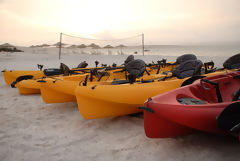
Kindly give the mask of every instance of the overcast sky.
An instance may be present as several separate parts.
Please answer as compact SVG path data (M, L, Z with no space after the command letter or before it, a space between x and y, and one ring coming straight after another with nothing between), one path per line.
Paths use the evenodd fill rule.
M220 43L240 42L240 0L0 0L0 43L8 42L17 45L27 45L47 43L54 43L59 41L59 32L85 37L104 39L121 38L144 33L146 44L197 44Z

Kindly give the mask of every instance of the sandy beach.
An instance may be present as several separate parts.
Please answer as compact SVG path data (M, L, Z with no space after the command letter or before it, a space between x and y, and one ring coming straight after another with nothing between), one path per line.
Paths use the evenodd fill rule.
M193 54L204 63L213 61L216 68L223 68L223 63L230 57L240 53L240 33L239 0L218 0L204 1L174 0L167 1L159 0L90 0L0 0L0 71L9 70L38 70L38 64L43 65L43 69L58 68L62 62L70 68L76 68L81 62L86 61L89 67L95 67L95 61L99 61L99 66L106 64L109 65L116 64L121 66L129 55L134 55L135 59L142 59L146 64L155 63L165 58L168 62L175 62L176 58L184 54ZM7 86L4 80L3 72L0 72L0 161L240 161L240 141L230 136L221 136L200 132L190 135L173 138L163 138L151 139L145 135L143 118L128 116L122 116L90 120L83 119L78 108L87 107L87 112L89 107L93 108L95 102L97 110L107 106L100 98L111 98L110 105L112 105L115 97L128 102L124 105L134 106L129 100L130 95L137 102L141 96L147 96L141 85L133 86L133 90L120 86L121 91L116 94L124 94L116 96L115 87L110 95L103 85L104 92L94 93L89 96L97 95L95 101L89 103L87 97L79 97L78 102L46 104L40 94L20 95L18 89ZM233 94L235 100L239 94L235 92L235 82L234 87L223 94L229 96ZM155 93L166 87L160 82L161 86L152 86L150 91ZM56 92L46 92L46 97L57 96ZM184 75L197 70L192 70L193 64L189 64L191 70L182 72ZM232 81L224 82L222 93L226 88ZM205 94L199 90L201 95L213 100L210 94ZM233 61L235 67L239 65L239 61L234 56ZM67 84L68 91L74 91L74 87ZM112 107L123 107L122 102ZM88 95L92 88L86 89ZM139 67L144 67L144 63L140 63ZM80 105L85 99L86 105ZM83 86L78 94L82 94ZM65 101L65 96L60 99ZM129 94L125 96L125 90ZM218 101L221 101L218 93ZM175 119L180 117L174 115Z
M47 160L56 161L95 160L99 161L114 160L139 160L158 161L162 160L169 161L189 160L194 161L208 160L213 161L238 161L240 156L239 149L240 147L238 142L232 138L223 136L219 136L202 133L175 138L159 139L150 139L145 136L143 123L143 119L126 116L92 120L85 120L79 113L76 103L45 104L42 100L40 95L19 95L18 90L7 86L4 81L2 72L0 78L0 161L10 161L14 160L21 161L30 161ZM37 63L43 64L47 67L58 67L60 62L67 63L70 67L77 66L80 61L87 60L92 67L96 58L101 62L110 64L114 61L118 64L122 62L128 56L102 56L80 55L72 54L65 56L62 60L58 60L57 54L31 54L31 52L25 52L23 53L0 53L0 62L1 70L6 69L18 69L27 70L25 69L37 70ZM145 56L143 60L149 61L156 57L161 58L161 56ZM218 57L218 64L222 63L224 58ZM169 61L175 60L176 56L168 57Z

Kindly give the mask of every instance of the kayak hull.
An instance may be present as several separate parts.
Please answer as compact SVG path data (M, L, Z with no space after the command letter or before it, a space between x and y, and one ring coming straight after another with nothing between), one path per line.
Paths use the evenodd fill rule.
M72 102L76 101L76 98L74 94L76 86L80 83L77 81L69 81L57 80L49 78L47 78L42 82L40 82L40 86L41 96L44 102L47 103L59 103L68 102Z
M7 85L10 86L18 77L27 75L31 75L34 77L31 79L39 79L43 77L48 77L42 72L44 71L36 70L5 70L4 72L3 70L4 79ZM71 70L77 72L75 73L83 74L85 70L88 74L90 70L99 69L97 70L102 71L106 70L102 67L94 67L90 68L79 68L73 69ZM121 67L122 66L118 66L121 68L119 70L117 66L115 71L114 67L113 68L114 70L109 70L110 73L113 78L123 79L125 78L125 74L126 73L122 72L120 77L119 78L119 73L115 73L113 72L122 70ZM168 64L170 65L165 65L160 68L159 72L166 71L170 71L176 67L178 65L174 64ZM147 71L151 74L156 74L156 73L158 70L158 65L152 65L154 66L147 67ZM172 61L171 63L173 63Z
M40 83L41 92L44 102L49 103L57 103L68 102L72 102L76 101L75 92L75 88L78 86L83 86L86 76L80 76L74 75L76 76L61 77L61 79L48 78L44 79L44 81ZM88 79L87 86L104 85L110 85L114 78L113 79L114 75L117 79L121 79L126 74L121 73L117 74L113 73L115 74L110 74L110 76L111 77L107 76L102 77L101 81L97 81L97 77L96 79L95 76L92 82L91 83L88 77ZM149 79L156 78L156 76L157 75L145 75L141 78ZM158 74L157 76L161 76L163 75Z
M147 111L144 111L144 127L146 135L151 138L155 138L174 137L183 135L188 134L188 130L206 132L216 134L224 135L227 133L218 127L216 119L225 107L232 103L233 94L240 86L240 80L233 79L234 74L239 76L240 72L232 73L210 77L207 77L207 79L215 82L219 82L219 86L222 96L223 102L218 102L215 88L209 86L209 90L203 89L199 80L190 85L168 92L164 94L153 97L151 101L145 102L144 106L149 108L155 112L151 113ZM193 104L184 104L178 99L182 99L189 98L193 101ZM198 104L199 100L204 104Z
M149 112L144 112L144 123L145 133L147 137L152 138L157 138L174 137L181 136L191 134L196 132L194 129L186 127L163 118L164 117L158 117L155 115Z
M5 81L8 86L12 86L11 85L18 77L26 75L32 75L34 80L35 79L41 78L45 76L43 72L44 71L29 71L25 70L27 71L21 70L7 70L3 72L4 78Z
M172 78L172 79L164 81L157 81L149 83L136 83L132 84L110 85L84 86L77 86L75 93L78 105L79 110L81 114L86 119L94 119L98 118L111 117L133 113L137 113L141 111L137 108L143 105L144 102L150 97L168 92L181 86L184 81L189 78L181 79ZM218 75L229 71L226 70L207 74L208 75ZM124 109L125 110L120 110L116 108Z
M21 81L15 85L18 89L20 95L38 94L40 94L40 85L36 80L28 79L30 80L25 80Z
M183 80L179 81L173 81L168 87L166 86L167 82L163 81L164 82L146 83L125 84L119 85L99 85L77 86L75 93L77 100L79 110L82 115L85 119L92 119L110 117L123 115L141 112L142 111L137 108L142 105L145 100L151 97L160 93L163 93L169 90L174 89L178 86L180 86Z
M40 80L45 80L46 78L42 78L40 79L32 79L24 80L19 82L15 85L19 90L19 94L39 94L41 93L40 86L41 83L37 82ZM52 79L52 82L56 82L58 80L66 81L68 85L68 83L73 83L75 81L79 83L83 83L86 77L87 76L88 76L87 81L90 82L94 82L98 81L99 78L95 76L94 75L91 79L89 73L85 73L87 74L78 74L67 76L57 76L47 77L47 80L48 79ZM108 72L110 74L101 78L101 81L105 81L114 79L114 78L118 79L122 79L125 78L125 73L123 72L118 73L114 73L114 71L119 71L119 69ZM49 94L52 95L54 90L56 92L60 92L65 91L64 87L63 90L57 90L53 89L56 87L51 85L48 88L48 89L53 91L49 91ZM66 95L63 94L64 96L59 97L60 102L61 102L65 99L63 99ZM61 93L55 93L55 95L56 97L61 95ZM53 102L57 103L57 99L56 98ZM74 91L70 94L73 95L74 95ZM70 100L68 98L67 100L71 101L69 100L75 101L71 99ZM48 90L45 88L44 88L44 91ZM48 81L46 84L50 84Z

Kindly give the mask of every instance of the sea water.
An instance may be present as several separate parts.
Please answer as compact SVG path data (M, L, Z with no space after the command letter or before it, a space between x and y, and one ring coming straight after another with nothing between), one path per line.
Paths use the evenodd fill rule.
M119 64L123 63L126 57L131 54L135 56L135 58L141 59L148 63L155 62L155 63L159 60L163 59L167 59L167 61L175 61L177 57L186 54L195 54L198 58L204 62L214 61L216 67L221 68L224 61L231 56L236 55L234 54L240 53L240 45L236 44L226 44L228 45L222 44L224 45L148 45L144 46L144 51L142 46L129 47L118 48L102 49L94 49L95 51L91 53L89 49L81 49L81 52L71 50L66 49L63 52L63 59L66 58L67 53L71 52L73 54L79 55L83 51L85 57L89 60L94 59L98 60L107 64L111 64L113 62Z
M237 44L233 45L194 45L196 46L186 45L146 45L145 47L144 56L143 51L141 46L119 48L103 49L87 49L63 48L61 54L61 58L59 59L59 48L21 48L25 53L1 53L0 56L1 69L22 69L21 63L25 63L26 60L28 60L28 64L23 65L27 69L36 69L37 65L35 64L43 64L45 68L59 67L60 62L64 63L72 68L77 66L80 62L85 61L89 64L89 67L94 67L96 60L100 62L100 66L102 64L112 65L114 63L121 66L128 55L133 54L136 59L141 59L148 63L157 62L158 60L167 59L167 62L176 61L176 58L184 54L195 54L200 61L205 62L214 61L215 67L222 68L223 66L223 62L232 56L240 52L240 45ZM17 62L11 64L11 58L17 57Z

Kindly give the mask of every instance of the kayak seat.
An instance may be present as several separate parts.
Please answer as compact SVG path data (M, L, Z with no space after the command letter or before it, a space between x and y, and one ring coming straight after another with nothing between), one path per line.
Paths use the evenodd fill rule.
M235 55L234 55L226 60L223 64L224 68L231 69L236 69L240 68L240 60L239 62L240 58L240 53L239 53Z
M189 77L200 74L202 66L202 62L199 60L188 60L184 62L179 65L174 69L173 68L172 75L180 79L182 79L188 77Z
M89 64L85 62L87 61L84 61L80 63L77 67L78 68L86 68L88 65Z
M136 78L138 78L144 75L143 74L145 71L146 73L146 65L144 61L139 59L135 59L137 60L133 60L129 62L125 65L125 68L128 73L127 78L131 84L135 82L136 80Z
M133 60L126 64L125 67L125 68L129 75L133 75L137 77L143 76L143 74L146 70L146 66L144 61L139 59L135 59L137 60Z
M189 105L197 105L206 104L206 102L204 102L204 101L193 98L178 98L177 100L180 104Z
M61 69L53 68L47 68L49 69L44 69L43 72L46 76L50 76L63 74L63 71Z
M180 64L186 61L191 60L197 60L197 57L193 54L185 54L180 56L176 59L176 63L179 64Z
M66 65L64 63L60 63L60 70L62 70L64 76L66 76L70 75L70 68Z

